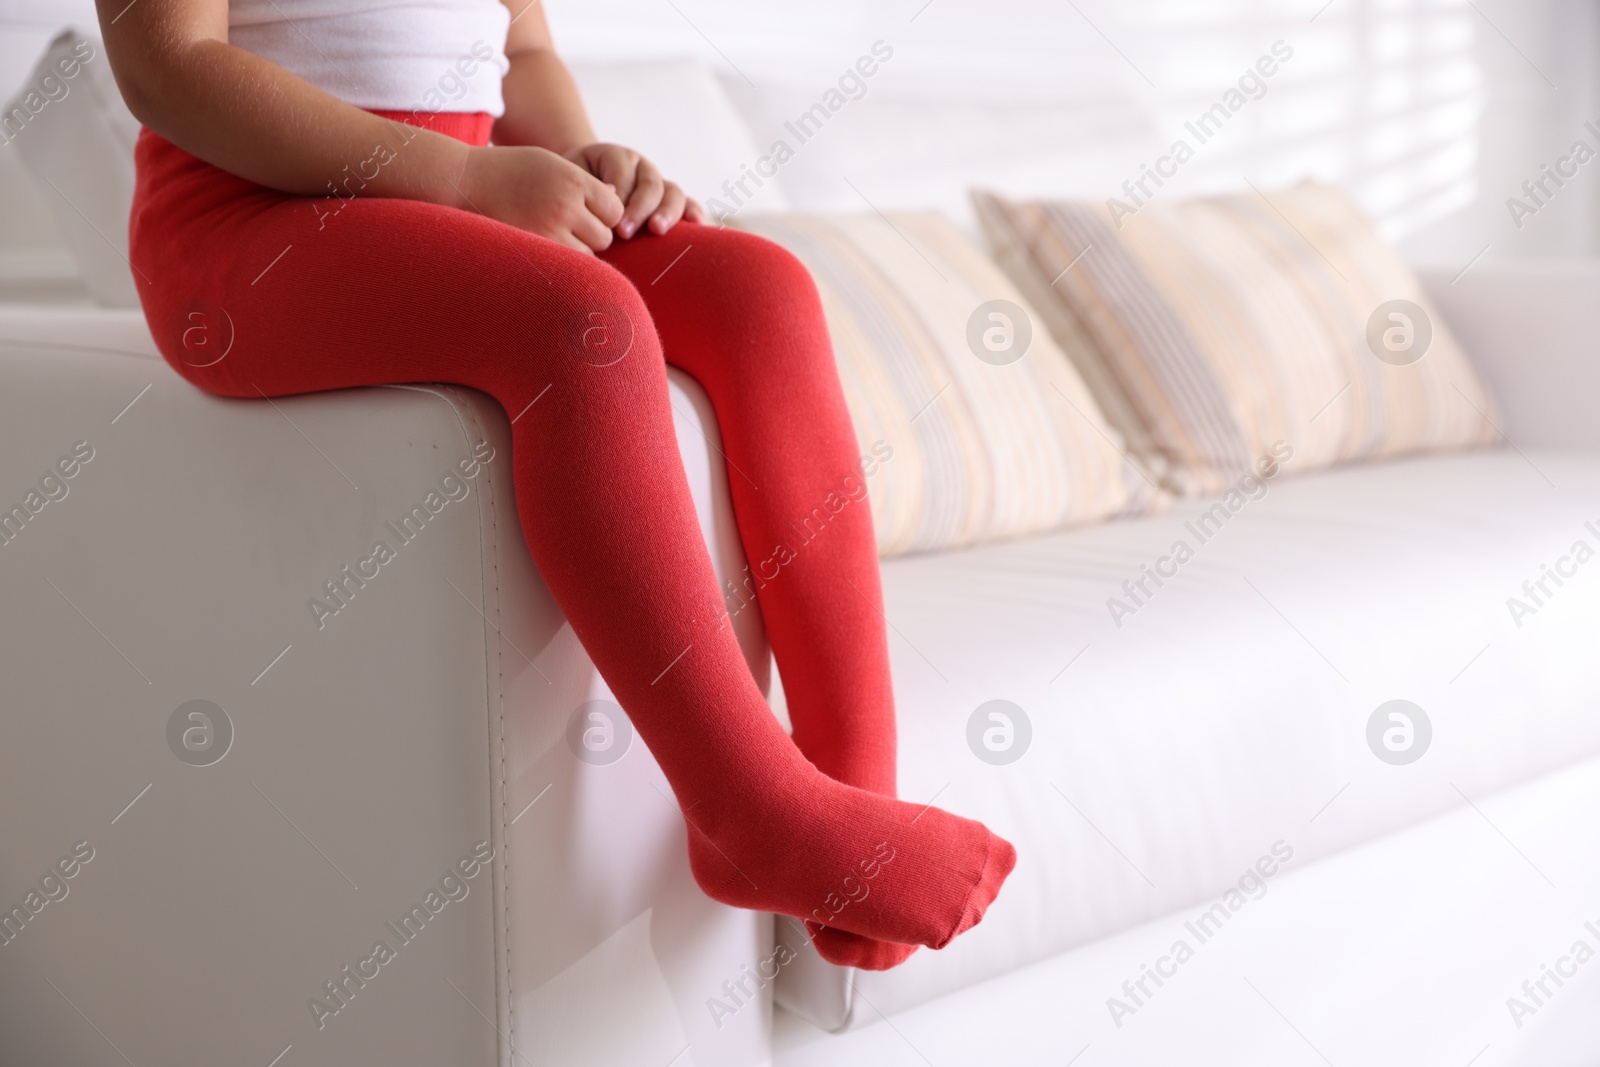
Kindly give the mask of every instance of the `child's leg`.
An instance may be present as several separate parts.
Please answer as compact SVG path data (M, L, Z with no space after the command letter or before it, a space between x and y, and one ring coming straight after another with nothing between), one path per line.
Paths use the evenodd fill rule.
M781 672L797 745L816 766L837 780L892 796L895 792L895 724L877 557L861 456L841 389L817 291L805 267L780 246L752 234L684 223L663 237L645 236L615 245L601 256L638 287L659 333L666 360L695 377L706 390L718 415L733 501L750 569L744 580L726 592L731 612L758 598Z
M858 443L843 396L822 308L811 276L791 254L764 238L733 230L682 224L663 237L643 236L615 245L602 256L637 286L657 326L666 359L698 379L716 408L734 506L750 569L743 580L724 590L731 612L758 600L783 680L796 745L812 763L835 780L894 797L896 765L895 719L877 554L861 459L869 443ZM911 947L876 945L831 928L815 935L819 950L833 962L880 968L903 960Z
M764 705L729 627L678 457L659 342L637 291L599 260L473 215L409 201L350 200L335 218L319 217L318 204L245 186L145 134L131 243L146 313L161 349L175 367L200 386L234 396L278 395L384 382L450 381L487 391L512 414L515 490L526 541L551 591L671 783L688 822L692 867L707 894L731 904L799 916L826 915L831 926L884 940L939 946L979 919L1015 860L1011 847L976 823L834 782L803 759ZM219 363L196 367L183 346L195 300L222 309L233 324L233 346Z

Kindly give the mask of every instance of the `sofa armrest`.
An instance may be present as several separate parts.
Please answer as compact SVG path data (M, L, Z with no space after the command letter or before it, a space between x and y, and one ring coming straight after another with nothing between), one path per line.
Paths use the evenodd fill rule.
M0 311L0 521L0 675L6 686L0 732L0 976L0 1032L17 1062L123 1063L81 1013L135 1063L216 1062L248 1054L265 1064L292 1044L294 1063L440 1062L507 1067L516 1062L668 1062L692 1041L697 1064L759 1063L770 1055L764 1007L717 1019L705 1002L771 950L771 917L716 905L697 889L688 870L683 823L656 764L637 737L614 763L581 762L566 740L575 709L611 697L532 565L515 517L508 418L488 396L441 385L361 389L261 402L208 397L160 362L137 316L81 309ZM674 375L672 390L680 447L717 570L730 576L743 566L709 404L693 381ZM734 620L758 676L769 662L758 612ZM391 558L364 565L382 540Z
M1593 417L1593 398L1600 393L1600 361L1595 360L1596 338L1600 330L1600 261L1480 263L1457 277L1459 270L1424 270L1419 272L1426 292L1498 398L1503 412L1498 429L1519 447L1600 449L1600 421Z

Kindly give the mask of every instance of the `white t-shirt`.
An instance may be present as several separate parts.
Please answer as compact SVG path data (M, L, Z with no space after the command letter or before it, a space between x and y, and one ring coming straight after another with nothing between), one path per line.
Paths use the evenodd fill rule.
M504 110L500 83L508 68L504 50L511 12L497 0L229 0L229 42L234 45L277 64L337 98L363 108L434 112L486 112L498 118Z

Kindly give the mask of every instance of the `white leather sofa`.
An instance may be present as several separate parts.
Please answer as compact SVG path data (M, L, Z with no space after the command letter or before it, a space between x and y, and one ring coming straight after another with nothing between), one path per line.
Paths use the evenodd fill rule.
M1119 630L1104 605L1213 501L1184 502L1165 515L884 565L902 729L901 792L983 819L1019 846L1019 866L984 923L941 953L920 952L900 969L842 979L807 960L780 983L779 1064L897 1063L1134 1064L1418 1063L1593 1064L1600 1061L1600 965L1584 970L1570 957L1578 940L1600 950L1600 656L1600 569L1586 566L1600 544L1600 435L1591 413L1600 378L1592 356L1600 267L1577 265L1489 266L1424 277L1432 297L1502 399L1505 447L1469 454L1427 456L1277 481L1199 549L1198 557ZM995 767L973 757L964 728L975 707L998 697L1022 707L1032 723L1032 744L1017 762ZM1432 742L1418 761L1393 766L1368 746L1368 718L1395 698L1417 703L1431 720ZM1567 574L1532 615L1507 608L1548 566ZM1566 985L1523 991L1560 962Z
M1600 272L1594 265L1494 266L1427 278L1436 303L1502 399L1507 447L1280 478L1235 516L1151 603L1118 629L1104 606L1208 501L1144 518L884 565L901 719L901 794L983 819L1019 845L1020 865L982 926L882 975L836 970L805 950L769 981L776 939L798 942L793 924L709 903L688 876L682 824L653 760L602 704L610 697L538 579L511 516L505 416L487 398L451 387L361 390L259 403L207 398L159 361L137 312L84 306L80 277L43 287L80 304L0 306L0 1065L213 1064L861 1065L1434 1063L1556 1066L1600 1063L1600 963L1576 963L1575 941L1600 949L1600 563L1575 564L1574 541L1600 548L1600 431L1593 420ZM1150 116L1073 103L1047 115L1010 105L901 112L887 99L874 127L841 125L759 195L753 210L835 205L806 181L835 173L886 125L942 130L929 144L982 147L944 171L908 140L886 145L868 188L954 205L972 180L1116 185ZM578 70L603 133L642 148L703 197L757 155L756 119L802 111L811 90L729 102L706 69L669 63ZM741 568L709 407L693 382L673 377L681 449L719 571ZM89 154L74 170L125 183L68 208L38 195L113 277L128 167L116 141L63 138ZM1368 747L1368 719L1396 698L1425 709L1432 737L1420 760L1394 766ZM974 710L994 699L1022 708L1032 737L1014 763L985 763L966 740ZM1548 565L1570 571L1520 627L1505 605ZM769 670L757 614L739 615L753 670ZM361 570L377 538L396 549L394 560Z
M6 686L0 755L0 1063L195 1064L231 1061L301 1063L602 1063L671 1033L666 1060L694 1041L696 1063L750 1064L767 1058L768 1006L712 1024L700 1001L771 943L771 918L714 905L692 883L671 794L642 744L615 731L610 752L569 745L573 713L609 696L533 570L512 507L507 418L487 397L445 387L362 390L253 404L206 397L160 362L137 312L10 308L0 312L0 459L8 522L0 549L0 674ZM673 397L700 515L721 570L742 568L721 468L710 464L716 428L697 385L675 378ZM745 613L741 634L759 671L769 662L757 614ZM312 611L310 600L333 605L325 583L340 583L345 603L334 616ZM87 857L67 879L51 868L76 847ZM381 539L395 554L378 568L361 565Z
M5 1063L55 1063L734 1064L1317 1062L1594 1063L1600 967L1570 964L1573 941L1600 942L1600 865L1592 829L1600 815L1600 586L1584 565L1518 629L1504 603L1600 524L1600 437L1588 415L1599 269L1483 266L1429 288L1503 401L1509 447L1284 478L1238 514L1141 614L1117 630L1103 603L1204 501L1155 517L884 565L901 718L902 794L984 819L1019 845L1020 865L985 922L949 948L885 973L850 973L803 954L767 983L775 936L798 941L791 925L708 902L689 878L680 819L650 755L614 716L613 751L586 750L573 718L609 696L533 570L511 515L506 416L484 397L447 387L361 390L256 403L200 395L160 362L136 313L11 307L0 313L0 504L25 507L0 546L0 677L5 678L0 819L0 1045ZM674 378L681 447L718 569L741 567L708 405L690 380ZM1420 761L1395 767L1367 747L1369 714L1396 697L1426 709L1433 741ZM991 698L1021 706L1033 732L1022 758L996 767L967 747L967 719ZM1505 1002L1566 957L1575 974L1517 1020ZM397 551L363 586L348 581L377 538ZM759 674L769 662L758 621L747 612L742 639ZM1203 915L1249 872L1266 869L1223 917ZM345 606L319 620L307 602L342 580ZM438 512L394 534L415 506Z

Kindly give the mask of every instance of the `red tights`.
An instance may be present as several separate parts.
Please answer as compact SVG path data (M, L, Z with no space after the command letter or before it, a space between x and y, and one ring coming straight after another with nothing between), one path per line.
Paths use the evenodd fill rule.
M139 139L130 249L145 313L163 355L192 384L233 397L275 396L383 383L451 381L493 395L511 416L516 503L526 541L551 592L670 782L687 821L692 871L706 893L729 904L803 917L839 912L817 936L818 948L835 963L892 967L921 943L938 948L979 920L1015 861L1011 846L974 821L895 800L895 729L881 593L869 510L863 498L843 507L813 539L799 544L793 528L862 471L816 290L804 267L780 247L742 232L682 223L665 236L636 236L595 257L471 213L406 199L302 199L265 188L208 165L146 130ZM719 418L741 540L752 562L791 549L778 577L759 589L759 603L790 703L792 742L766 706L729 626L678 454L664 370L669 360L702 383ZM220 362L183 344L194 308L223 308L233 325L233 346ZM485 116L438 115L428 124L474 145L487 143Z

